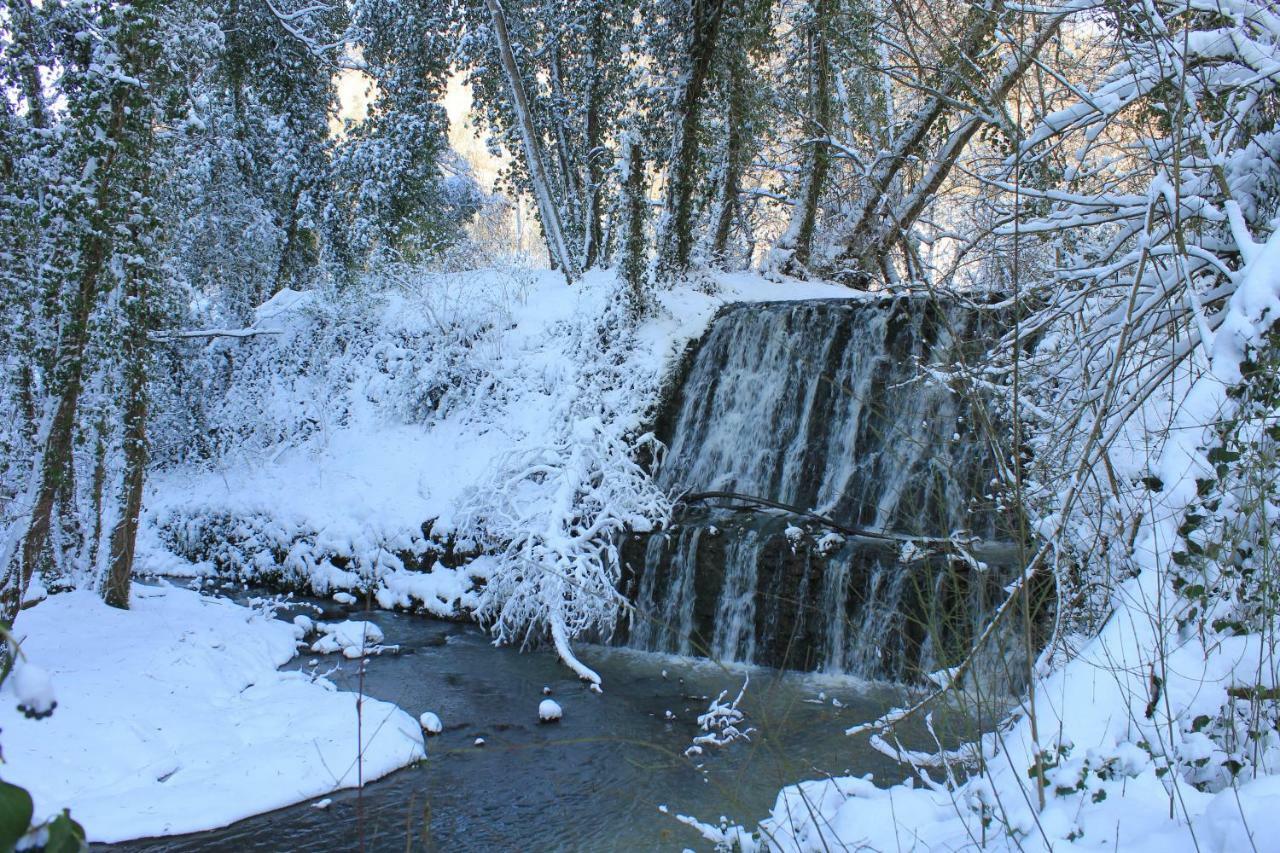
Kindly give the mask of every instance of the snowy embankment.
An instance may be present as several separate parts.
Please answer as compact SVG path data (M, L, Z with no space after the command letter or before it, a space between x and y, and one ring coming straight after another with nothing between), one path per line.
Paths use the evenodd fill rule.
M852 297L847 289L825 284L772 283L752 274L720 276L659 293L656 315L634 330L622 320L623 292L611 271L593 271L571 287L552 271L516 271L426 275L370 288L374 295L348 305L314 293L281 292L258 311L256 338L217 341L199 353L209 364L188 400L202 429L174 442L179 447L211 446L203 460L170 460L150 481L140 560L141 568L174 572L173 553L187 559L187 573L225 572L326 593L341 589L367 591L380 606L418 608L444 617L477 612L505 639L550 638L573 664L567 645L577 635L611 625L617 603L600 547L618 528L645 529L664 513L664 501L634 462L653 446L647 434L663 385L684 347L704 330L717 308L729 301Z
M336 690L327 680L277 668L295 656L299 631L294 626L257 610L174 587L135 586L129 611L109 608L91 591L54 594L20 615L15 630L28 659L51 673L58 705L50 718L32 721L16 711L12 684L6 683L0 709L6 780L27 787L35 799L37 819L68 807L93 840L106 842L210 829L381 776L425 756L418 722L394 705L366 698L361 705L363 749L357 750L357 695Z

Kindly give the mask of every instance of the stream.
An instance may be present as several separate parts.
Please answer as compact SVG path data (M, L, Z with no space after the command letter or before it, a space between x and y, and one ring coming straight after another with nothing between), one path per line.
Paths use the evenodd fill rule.
M695 832L658 807L713 823L723 816L747 825L766 816L781 786L828 774L871 773L887 782L901 780L904 771L866 746L866 738L847 738L842 729L881 713L901 698L901 688L850 677L793 672L604 646L581 646L581 658L603 676L604 694L590 693L550 652L494 647L479 627L396 612L376 611L355 616L374 620L402 653L370 658L364 678L364 691L416 715L431 709L443 719L444 733L427 741L428 759L364 787L333 794L328 808L315 808L311 801L244 820L222 829L185 836L141 840L97 849L121 851L366 850L660 850L711 847ZM755 732L744 740L691 758L683 754L699 731L696 718L722 689L733 699L748 674L751 678L742 705ZM359 662L328 654L316 667L344 690L357 690ZM539 724L536 714L546 686L565 711L560 724ZM285 667L306 669L313 656L301 656Z

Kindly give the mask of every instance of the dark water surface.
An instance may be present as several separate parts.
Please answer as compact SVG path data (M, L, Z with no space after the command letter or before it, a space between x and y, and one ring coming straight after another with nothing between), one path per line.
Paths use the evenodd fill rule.
M780 786L825 775L873 772L878 780L899 781L904 772L865 746L865 738L845 738L843 728L881 713L901 697L896 689L850 678L794 673L598 646L581 647L581 658L603 676L604 695L590 692L550 654L493 647L478 627L398 613L375 612L368 615L404 653L372 658L363 683L367 695L393 702L415 716L430 709L442 718L445 733L428 741L428 759L367 786L359 797L354 789L335 793L328 809L316 809L309 802L253 817L219 830L185 836L137 841L100 850L145 851L661 850L710 847L695 832L659 811L659 806L714 823L723 815L747 825L767 815ZM754 732L751 739L690 758L682 754L698 731L696 717L722 689L735 696L748 672L751 679L743 704ZM341 666L330 678L343 689L355 690L359 664L332 654L321 659L320 669ZM562 723L539 725L536 711L545 685L565 710ZM311 658L303 656L287 666L304 669Z

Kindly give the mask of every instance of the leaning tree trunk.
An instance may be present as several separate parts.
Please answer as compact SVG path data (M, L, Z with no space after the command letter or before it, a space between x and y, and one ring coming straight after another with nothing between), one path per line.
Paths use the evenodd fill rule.
M522 78L512 50L504 13L498 0L485 0L491 19L500 60L508 83L525 153L527 165L551 261L562 270L571 283L578 275L576 262L565 241L559 212L554 200L543 159L538 135L534 125Z
M982 85L981 102L947 134L940 148L931 152L925 149L938 127L949 119L975 87L972 80L973 61L991 46L997 18L1004 8L1001 0L995 0L988 6L974 6L967 15L962 36L947 57L939 81L897 138L895 148L868 174L862 200L849 219L851 224L842 241L841 265L858 269L853 284L865 287L874 271L887 265L889 253L922 214L930 198L943 183L971 138L987 119L981 113L994 112L1033 65L1039 52L1056 34L1069 12L1057 12L1044 19L1023 44L1015 45L995 83ZM908 162L928 162L925 175L904 201L894 205L887 192L891 184Z
M920 216L952 170L958 158L973 136L990 119L978 114L971 114L963 119L948 135L936 153L928 170L902 201L892 207L881 217L875 230L865 236L862 245L851 245L849 251L865 259L884 259L904 237L910 227ZM1033 65L1037 55L1057 32L1066 15L1058 14L1044 20L1025 45L1012 55L992 88L987 100L991 104L999 104L1007 98L1017 83Z
M659 238L658 272L661 277L671 277L688 268L694 243L693 226L693 197L699 151L698 128L702 98L711 66L726 0L692 0L691 16L692 26L683 85L680 90L674 110L676 123L673 134L663 226Z

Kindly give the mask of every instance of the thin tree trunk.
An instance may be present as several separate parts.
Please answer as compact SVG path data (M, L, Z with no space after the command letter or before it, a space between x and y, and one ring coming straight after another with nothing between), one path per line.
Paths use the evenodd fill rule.
M832 106L830 60L827 34L832 0L818 0L814 4L814 16L810 31L812 140L809 150L806 187L797 212L800 218L792 257L799 268L807 267L810 259L819 203L825 185L830 162L829 138Z
M746 134L743 126L746 94L744 84L742 63L735 58L732 65L731 92L728 104L726 141L720 192L716 203L710 254L713 262L723 269L728 262L728 243L737 210L746 141Z
M571 283L578 275L575 259L569 251L565 241L558 209L552 196L537 134L532 118L522 79L512 51L504 14L498 0L485 0L492 22L500 60L508 83L525 151L526 159L548 249L552 260L564 273Z
M603 148L601 143L602 125L600 118L600 82L599 55L602 49L604 26L602 13L598 4L593 14L590 30L590 44L588 56L588 79L586 97L585 155L586 159L585 178L585 200L582 263L584 270L595 266L600 257L602 240L602 228L600 204L601 185L603 181L603 171L601 167Z
M832 109L831 68L827 32L831 10L831 0L816 0L812 5L813 14L806 34L809 72L808 119L810 139L788 227L783 233L771 255L770 265L773 269L792 275L806 275L810 261L818 208L829 170L830 160L829 136Z

